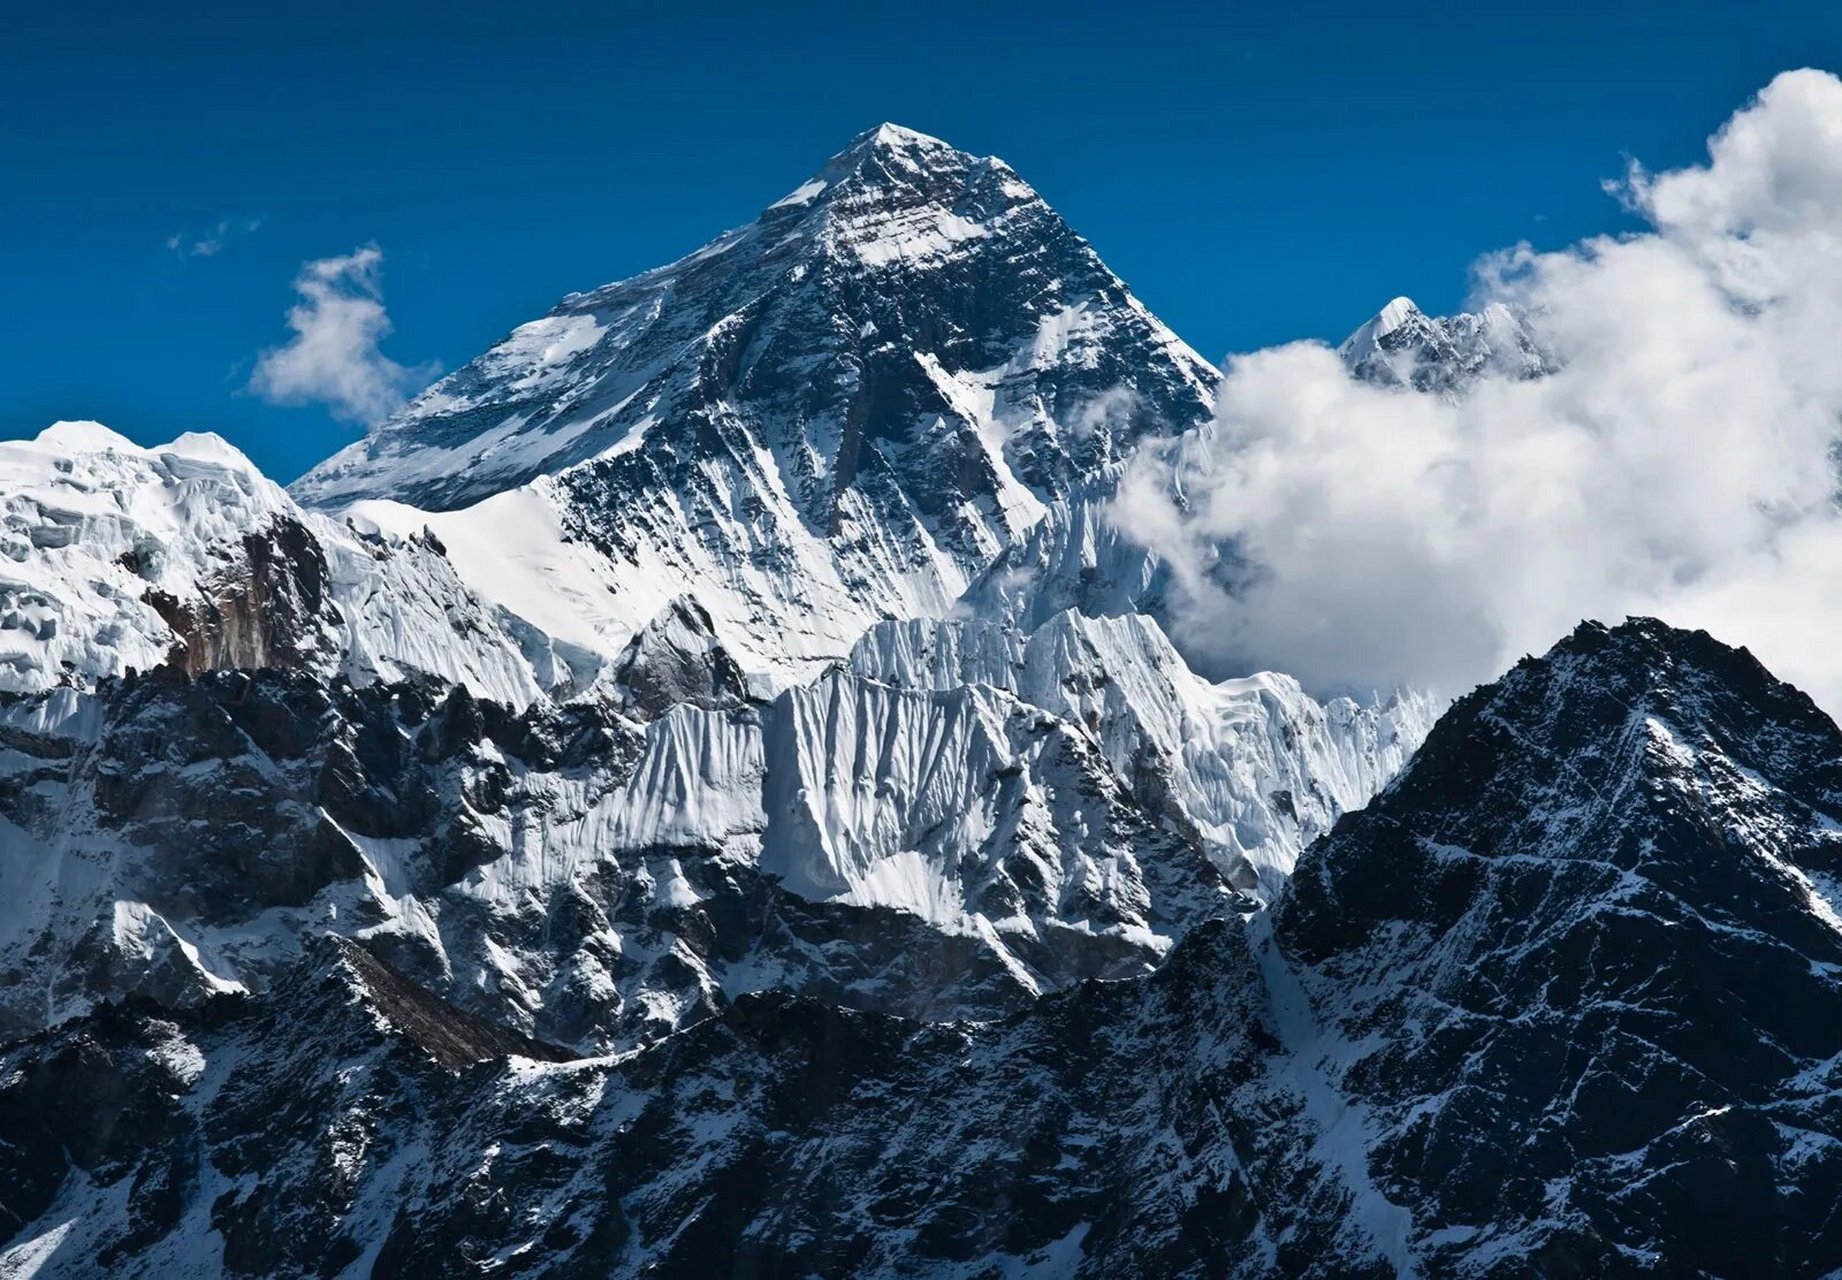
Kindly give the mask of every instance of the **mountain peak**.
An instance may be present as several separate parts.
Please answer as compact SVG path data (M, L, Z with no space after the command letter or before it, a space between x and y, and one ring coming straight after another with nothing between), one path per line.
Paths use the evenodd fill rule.
M1150 316L1087 244L1008 166L891 122L868 129L751 224L729 231L677 262L567 299L423 393L386 423L297 482L294 491L313 506L387 497L426 509L451 509L587 462L633 470L621 483L649 487L708 461L699 448L736 463L738 492L784 491L796 506L787 518L823 538L868 515L867 501L915 508L878 513L934 541L916 564L948 556L956 566L923 594L952 593L1041 513L1042 504L1106 465L1146 432L1176 433L1207 418L1215 371ZM1109 432L1081 430L1085 408L1127 390L1135 407ZM758 458L772 455L788 472L773 479L755 474Z
M855 137L844 154L862 153L875 151L914 154L957 150L941 139L891 122L885 121Z
M1469 387L1478 377L1490 374L1517 379L1535 378L1550 372L1554 364L1524 320L1503 304L1492 302L1478 312L1439 317L1428 316L1409 297L1397 296L1344 340L1337 353L1352 374L1375 385L1457 394Z
M1003 200L1012 203L1039 199L1002 161L965 152L936 137L886 121L855 136L844 149L830 157L815 175L765 210L762 221L772 223L795 210L802 219L810 211L848 206L852 217L861 215L867 205L899 218L901 210L918 205L954 204L986 171L1001 174L1006 181Z
M1392 332L1411 322L1416 317L1422 317L1423 313L1412 299L1403 295L1390 300L1370 323L1378 335Z
M1835 839L1811 832L1842 815L1842 734L1804 693L1774 678L1749 651L1726 646L1704 631L1679 630L1653 618L1635 617L1613 626L1587 621L1539 657L1526 657L1496 682L1480 687L1452 706L1373 813L1413 811L1420 835L1478 854L1586 858L1638 868L1656 880L1712 874L1705 850L1777 842L1792 861L1821 847L1824 860L1834 859ZM1797 802L1802 818L1760 817L1750 778L1769 777ZM1646 842L1647 824L1686 824L1702 835L1676 838L1674 856L1657 839ZM1709 836L1750 823L1749 835ZM1702 800L1683 808L1688 795Z
M1346 362L1355 365L1408 339L1400 331L1429 324L1425 315L1410 297L1398 296L1390 301L1373 316L1348 336L1339 349Z

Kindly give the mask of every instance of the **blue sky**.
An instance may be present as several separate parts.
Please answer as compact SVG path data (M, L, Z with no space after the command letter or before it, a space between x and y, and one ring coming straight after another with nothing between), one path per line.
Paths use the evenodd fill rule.
M281 342L300 264L377 243L392 332L383 349L402 364L456 366L559 297L675 258L786 193L859 130L887 118L1012 162L1180 334L1211 358L1298 337L1337 338L1398 292L1439 310L1460 304L1477 254L1525 239L1550 248L1627 222L1600 186L1633 155L1660 169L1700 158L1707 134L1782 68L1842 65L1842 19L1831 4L1476 5L1007 4L399 5L351 5L11 6L0 29L0 241L9 247L0 280L0 434L31 434L58 417L95 417L144 442L195 428L222 432L283 481L358 434L319 407L281 407L244 392L258 352Z

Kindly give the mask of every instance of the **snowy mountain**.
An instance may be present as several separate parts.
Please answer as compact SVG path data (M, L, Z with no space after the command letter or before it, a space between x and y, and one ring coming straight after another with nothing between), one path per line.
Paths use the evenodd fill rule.
M1007 166L888 125L865 134L757 220L670 266L563 301L284 492L215 436L144 448L89 422L0 448L0 1276L631 1274L1420 1276L1807 1275L1842 1272L1842 1109L1842 731L1742 651L1644 619L1576 633L1444 711L1411 690L1321 699L1285 674L1200 667L1165 630L1171 568L1114 523L1115 494L1138 449L1213 448L1215 378ZM1434 396L1552 368L1529 322L1501 308L1435 319L1399 298L1340 348L1352 378Z
M1379 385L1409 387L1421 391L1450 394L1460 392L1481 377L1529 378L1542 376L1554 362L1525 320L1500 303L1492 303L1477 313L1463 313L1450 317L1427 317L1408 297L1397 297L1347 338L1338 348L1338 355L1355 376Z
M976 158L922 135L887 124L866 133L756 220L669 266L571 298L425 392L392 420L299 480L295 496L321 510L353 508L399 533L434 528L468 584L561 638L611 654L676 594L694 595L740 662L780 686L812 677L879 619L944 614L976 574L1027 533L1049 504L1104 469L1147 434L1175 434L1209 420L1217 372L1158 322L1040 197L1000 160Z
M1842 734L1804 697L1706 636L1639 620L1614 629L1590 625L1449 710L1401 779L1311 848L1275 911L1199 925L1150 976L1072 987L999 1022L933 1026L783 993L756 995L630 1056L576 1060L449 1007L353 944L315 941L262 999L223 994L193 1009L111 1006L5 1049L0 1075L0 1200L20 1226L0 1265L60 1272L277 1274L700 1274L741 1264L759 1274L1465 1276L1817 1275L1841 1267L1842 1117L1835 1104L1842 1047L1842 933L1833 884L1842 828Z
M440 547L419 530L402 537L304 512L233 447L213 435L188 435L157 449L145 449L95 423L54 424L32 441L0 443L0 551L8 562L0 581L0 691L21 693L59 687L90 688L99 680L169 664L195 675L211 669L282 667L326 678L396 679L417 671L465 683L479 693L523 705L547 690L566 690L578 677L562 651L534 629L475 596L459 581Z
M355 938L419 984L497 1024L585 1051L626 1050L718 1013L747 992L779 989L929 1020L997 1016L1085 978L1141 975L1199 922L1249 911L1278 892L1300 848L1393 775L1424 733L1432 708L1413 697L1322 706L1280 675L1215 685L1196 677L1132 594L1067 595L1061 565L1029 578L1010 565L1069 515L1129 560L1100 503L1135 441L1205 420L1214 378L1005 165L887 126L865 135L757 222L668 268L564 302L297 485L304 509L215 437L144 450L98 426L64 424L0 456L17 576L0 813L9 912L0 935L0 1027L28 1034L128 994L181 1008L226 991L266 992L325 933ZM974 646L1016 655L1016 666L971 660Z

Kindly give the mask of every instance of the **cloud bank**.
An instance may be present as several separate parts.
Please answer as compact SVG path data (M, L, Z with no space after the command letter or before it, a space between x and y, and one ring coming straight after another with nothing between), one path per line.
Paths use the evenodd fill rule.
M1842 80L1805 69L1782 74L1710 139L1706 164L1656 174L1634 165L1615 192L1649 223L1645 231L1544 254L1519 246L1476 264L1475 304L1503 302L1528 317L1560 368L1535 381L1484 380L1457 400L1352 381L1330 348L1301 342L1232 359L1215 427L1141 460L1129 474L1113 510L1121 529L1168 559L1180 587L1172 624L1189 647L1226 664L1287 670L1321 690L1411 684L1453 695L1559 638L1581 618L1647 613L1745 645L1836 713L1842 700L1842 520L1836 503L1838 440L1842 435Z
M367 244L349 254L306 262L293 284L299 299L286 315L293 337L285 344L262 351L246 389L270 402L286 405L323 404L340 420L370 425L384 419L439 371L439 365L404 366L384 355L379 344L393 330L382 299L381 280L382 252L376 244Z

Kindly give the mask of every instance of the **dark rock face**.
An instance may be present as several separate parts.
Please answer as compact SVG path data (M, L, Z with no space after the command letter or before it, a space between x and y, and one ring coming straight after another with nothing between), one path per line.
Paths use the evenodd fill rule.
M1202 924L1146 979L1076 985L998 1023L928 1026L778 993L742 996L700 1023L625 1058L570 1061L461 1015L363 951L314 947L264 998L218 997L180 1012L113 1006L9 1048L0 1070L0 1209L58 1273L104 1257L114 1273L486 1275L508 1258L533 1274L978 1275L1031 1266L1044 1274L1288 1276L1805 1276L1840 1267L1842 929L1831 906L1842 794L1842 732L1742 651L1640 620L1579 632L1453 707L1397 784L1310 849L1290 892L1271 913Z
M1633 1250L1723 1275L1817 1275L1842 1263L1842 1235L1829 1212L1842 1188L1835 1068L1842 1047L1842 936L1834 910L1842 835L1842 734L1805 696L1771 678L1748 653L1644 620L1610 630L1592 624L1451 710L1389 793L1307 855L1280 916L1279 935L1315 976L1306 985L1351 1042L1378 1031L1390 1039L1349 1071L1350 1090L1376 1117L1376 1175L1435 1220L1476 1229L1427 1256L1451 1263L1482 1251L1545 1259L1547 1275L1639 1271Z
M214 575L200 598L182 601L157 590L148 593L148 601L179 638L169 662L193 676L212 670L235 669L297 668L306 667L324 641L323 631L341 620L328 595L328 566L323 549L302 523L290 518L278 518L261 530L243 536L240 558Z
M12 956L3 1020L14 1032L43 1024L49 1010L138 991L166 1002L190 1002L215 989L205 974L230 969L254 980L292 962L310 916L347 907L349 929L379 922L359 892L368 867L356 840L414 842L397 891L439 892L484 856L482 824L508 783L492 739L536 753L553 725L520 718L429 682L359 688L284 670L205 672L196 681L170 666L108 685L99 695L53 695L49 705L76 705L58 732L16 742L0 807L20 839L7 850L20 892L14 908L38 926L36 945ZM48 710L45 697L14 698L8 714L28 723ZM193 941L212 929L234 940L234 951L204 956ZM84 892L85 884L107 887L105 899ZM16 936L32 939L35 931L17 920ZM93 867L81 879L56 868Z
M613 680L623 689L627 703L647 719L657 718L675 705L686 704L708 710L741 707L751 699L746 675L717 638L709 615L692 596L675 599L631 640L612 667Z
M312 959L262 1001L231 997L173 1019L113 1010L11 1050L0 1087L0 1126L30 1139L0 1153L0 1205L30 1219L55 1202L61 1169L104 1196L131 1195L131 1213L85 1224L64 1246L109 1255L119 1274L154 1274L162 1261L230 1275L332 1274L362 1256L377 1275L475 1275L489 1256L514 1254L541 1275L923 1272L1009 1254L1063 1270L1086 1253L1102 1266L1166 1274L1226 1265L1258 1225L1244 1172L1210 1145L1210 1116L1261 1070L1260 1037L1242 1031L1256 978L1235 925L1212 925L1148 984L1091 985L1044 1003L1041 1013L976 1034L866 1015L782 995L748 996L714 1019L628 1062L464 1066L423 1023L427 1001L408 1019L354 953ZM1198 1057L1194 1020L1237 1030ZM69 1104L81 1091L115 1099L115 1121ZM140 1208L157 1179L176 1184L167 1202ZM209 1220L196 1243L161 1224ZM1124 1035L1144 1058L1115 1056L1115 1035Z

